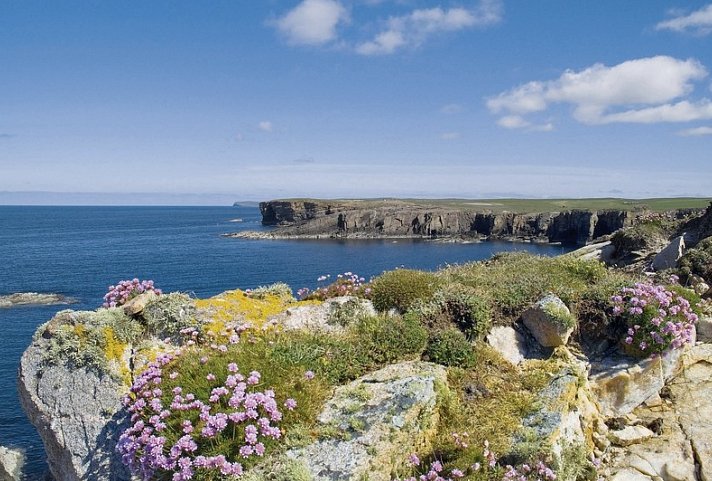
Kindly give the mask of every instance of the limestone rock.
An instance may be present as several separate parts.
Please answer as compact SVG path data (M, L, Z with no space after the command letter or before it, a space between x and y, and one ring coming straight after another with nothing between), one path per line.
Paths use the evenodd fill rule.
M650 430L644 426L637 425L633 426L627 426L621 430L613 430L608 433L613 443L619 446L628 446L633 444L637 444L650 438L656 435Z
M578 249L568 254L573 257L584 260L597 260L608 264L612 262L616 249L610 240L593 243Z
M593 363L589 379L591 387L603 414L610 417L625 415L631 412L646 400L659 393L666 382L679 372L681 365L682 350L674 349L659 357L640 360L624 357L611 357L599 362Z
M305 329L317 331L332 332L342 331L346 322L354 319L340 319L344 317L354 317L376 315L376 311L371 301L349 296L342 296L330 299L319 305L310 305L291 307L284 312L272 317L270 322L280 325L286 330L292 330Z
M308 469L313 481L355 481L367 478L371 481L390 481L392 471L406 462L408 454L428 444L437 427L438 419L437 398L441 389L446 388L446 370L441 366L423 362L402 362L384 368L336 389L334 396L326 405L318 419L320 425L343 433L339 438L323 439L305 447L288 451L287 455Z
M554 295L550 294L539 301L522 314L522 319L525 325L540 344L546 347L556 347L566 344L575 327L575 323L571 314L567 306L559 298Z
M131 478L114 449L119 434L125 425L126 420L121 408L120 398L122 391L121 383L108 376L99 376L93 370L68 368L64 365L45 366L42 362L42 353L46 348L46 340L40 337L22 355L19 371L18 388L21 404L30 421L36 428L44 444L50 470L56 480L68 481L91 480L126 481Z
M133 316L138 315L143 312L148 303L158 295L152 291L148 291L140 294L130 300L123 305L123 309L125 314L129 316Z
M503 356L502 357L514 365L520 364L526 357L527 350L526 341L523 335L511 327L495 326L486 337L487 343Z
M681 235L672 240L668 245L653 258L652 266L655 271L659 271L676 267L678 260L684 255L685 246L684 235Z
M20 481L22 468L24 463L24 454L22 450L8 448L0 445L0 481Z
M702 315L699 319L696 325L697 340L704 342L712 342L712 315Z
M685 355L683 359L684 368L679 376L670 383L670 391L679 420L680 425L689 441L700 466L700 480L705 481L712 481L712 344L701 344L691 348Z
M602 473L609 479L661 479L665 481L711 481L712 467L712 344L700 344L689 349L682 354L680 362L683 368L669 383L668 397L664 408L642 406L635 410L638 423L651 426L653 421L662 421L662 428L657 436L652 436L624 448L610 447L607 454L608 459Z
M590 398L586 388L580 385L580 377L583 373L575 365L562 368L560 372L554 375L549 383L537 396L536 405L539 406L537 410L523 419L521 426L514 436L510 453L505 456L506 464L519 464L542 453L551 453L557 463L561 462L564 450L573 446L586 446L596 441L585 432L592 432L591 427L602 423L595 405Z

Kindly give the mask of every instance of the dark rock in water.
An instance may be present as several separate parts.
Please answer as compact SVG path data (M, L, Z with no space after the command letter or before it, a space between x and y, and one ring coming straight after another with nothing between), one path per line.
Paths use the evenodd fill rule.
M16 293L8 295L0 295L0 308L7 308L24 305L46 305L69 304L76 302L75 300L60 294L44 293L27 292L25 293Z

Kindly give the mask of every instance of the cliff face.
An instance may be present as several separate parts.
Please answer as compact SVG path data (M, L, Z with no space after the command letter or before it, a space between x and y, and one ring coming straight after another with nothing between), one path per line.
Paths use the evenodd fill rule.
M583 244L599 236L608 234L632 224L635 215L625 211L590 211L576 210L564 212L533 213L529 214L424 207L405 205L385 205L368 208L346 203L272 201L260 203L264 225L280 226L275 235L288 237L311 236L338 237L434 237L465 236L534 239L544 241Z

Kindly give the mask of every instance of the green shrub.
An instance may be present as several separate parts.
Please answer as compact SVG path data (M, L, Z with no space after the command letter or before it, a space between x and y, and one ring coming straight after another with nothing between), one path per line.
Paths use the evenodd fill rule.
M405 269L398 269L381 274L372 281L372 299L375 308L380 311L387 311L391 309L396 309L401 312L406 312L415 301L431 297L441 282L436 275L428 272Z
M352 380L368 372L382 367L387 364L401 360L419 358L425 348L427 341L427 332L416 319L408 319L398 316L376 316L361 318L349 327L346 333L341 336L302 331L291 332L287 335L280 335L271 340L273 346L271 351L272 361L276 366L300 365L305 369L312 370L332 383L339 384Z
M357 298L352 298L343 303L335 302L331 302L330 307L328 322L335 325L346 326L370 314L365 302Z
M435 332L429 342L426 350L426 354L430 361L447 366L470 367L474 364L475 357L473 348L470 342L468 341L463 332L455 328L451 328Z
M700 242L693 248L688 250L679 261L679 272L682 284L687 284L691 275L696 275L701 277L708 283L712 283L712 237L708 237Z
M147 304L141 315L145 323L146 334L154 335L158 337L171 337L179 334L181 330L191 327L197 327L198 323L196 316L196 309L194 304L188 295L178 292L174 292L152 298Z
M361 319L354 327L355 340L368 355L375 368L383 365L407 358L419 357L425 348L428 337L427 331L418 320L405 316L387 316L381 315Z
M257 299L264 299L268 296L275 296L285 300L295 300L290 286L285 283L280 282L265 286L260 286L250 291L248 296Z
M532 304L540 299L548 293L553 293L565 302L574 313L582 320L589 319L581 314L597 318L605 318L605 304L610 299L602 294L606 292L609 296L617 290L610 286L622 284L621 278L631 279L629 275L604 268L599 261L575 259L569 256L549 257L534 256L526 253L505 253L494 256L491 260L450 267L440 272L439 276L449 283L457 283L474 288L479 292L485 293L490 302L494 322L498 324L511 324ZM578 310L579 305L584 300L586 309Z
M443 313L463 331L470 340L480 339L489 332L491 325L492 310L488 301L473 288L459 284L450 284L436 293L433 300L439 305Z

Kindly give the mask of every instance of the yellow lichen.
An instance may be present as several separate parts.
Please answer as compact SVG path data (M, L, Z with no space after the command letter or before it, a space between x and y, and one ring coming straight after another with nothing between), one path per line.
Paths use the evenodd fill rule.
M195 301L196 308L205 312L212 321L207 327L208 331L217 336L224 335L227 323L249 323L256 328L261 328L269 318L278 314L293 306L312 304L319 304L319 302L309 301L296 301L275 295L266 295L260 299L251 297L241 290L232 290L208 299L199 299Z
M105 341L104 353L107 360L112 361L121 362L123 357L124 352L128 344L123 343L117 339L114 330L110 327L107 326L103 328L103 333Z

